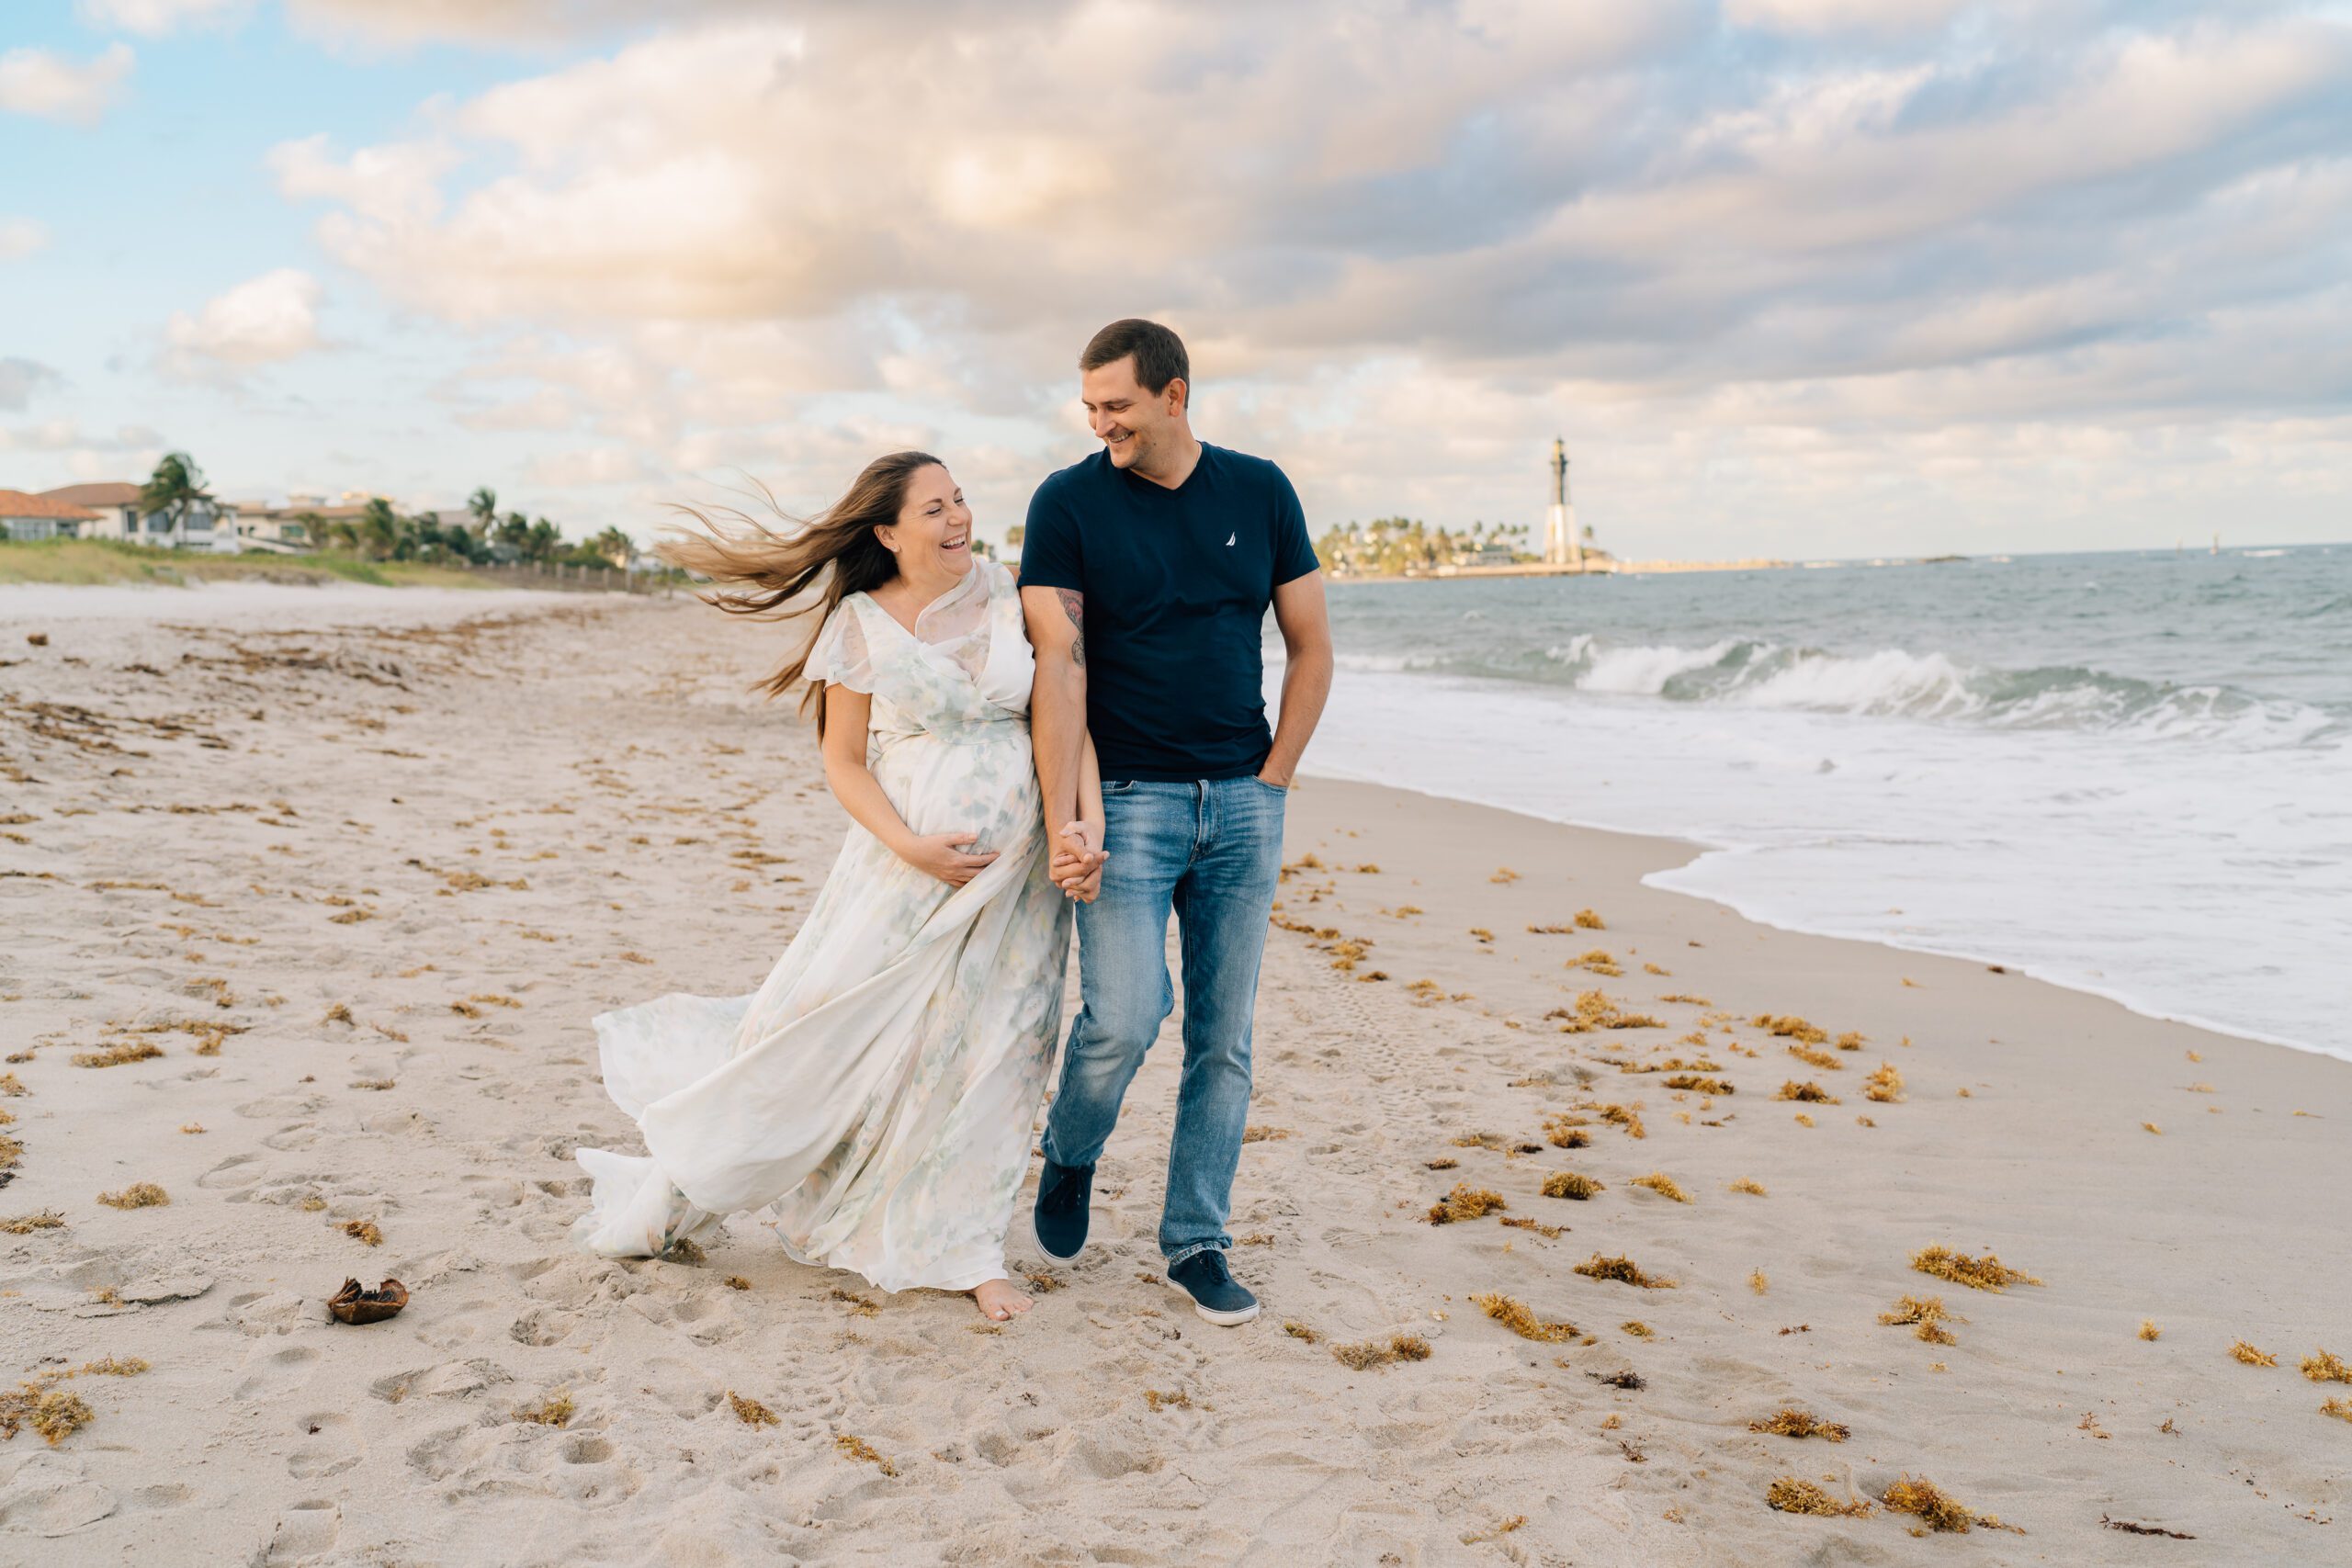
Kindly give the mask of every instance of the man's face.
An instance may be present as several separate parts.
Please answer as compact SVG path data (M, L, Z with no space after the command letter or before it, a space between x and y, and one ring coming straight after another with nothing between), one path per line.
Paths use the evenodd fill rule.
M1182 381L1174 379L1159 395L1148 391L1136 381L1135 360L1130 356L1081 373L1081 396L1093 433L1103 442L1113 465L1125 469L1144 462L1148 468L1154 452L1164 448L1174 426L1184 389Z

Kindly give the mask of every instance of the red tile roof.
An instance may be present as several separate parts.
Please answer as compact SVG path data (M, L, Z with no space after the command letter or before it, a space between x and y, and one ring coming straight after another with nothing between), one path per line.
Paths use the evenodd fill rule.
M97 482L71 485L40 492L46 498L76 506L96 507L132 505L138 502L142 487L135 483L119 482Z
M85 508L47 495L36 495L15 490L0 489L0 519L51 519L64 521L96 521L101 514Z

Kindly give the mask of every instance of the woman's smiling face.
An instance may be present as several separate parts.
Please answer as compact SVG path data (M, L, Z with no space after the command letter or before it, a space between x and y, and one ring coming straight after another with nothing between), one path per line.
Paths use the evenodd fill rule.
M910 478L896 525L884 532L884 542L897 549L899 572L919 578L937 571L961 576L972 567L970 542L972 515L961 491L944 466L932 465L916 470Z

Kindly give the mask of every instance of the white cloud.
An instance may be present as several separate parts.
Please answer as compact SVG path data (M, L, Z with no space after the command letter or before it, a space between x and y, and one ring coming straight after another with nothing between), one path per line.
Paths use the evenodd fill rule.
M937 0L927 6L700 6L694 20L428 110L417 137L345 152L312 137L271 155L286 195L323 203L321 244L399 304L498 335L460 419L478 429L578 429L584 451L540 472L618 491L740 463L811 496L835 489L865 442L919 435L991 454L978 480L999 524L1016 514L1027 474L1084 448L1066 409L1078 343L1112 315L1156 314L1193 344L1204 429L1260 443L1291 465L1317 506L1493 515L1520 502L1513 462L1565 426L1612 468L1621 498L1693 520L1724 512L1694 473L1766 474L1788 515L1835 516L1830 492L1881 498L1911 468L1994 488L2009 464L2244 462L2262 422L2308 419L2352 381L2352 309L2333 291L2352 258L2352 28L2299 7L2028 6L2014 0L1304 1L1283 7L1099 0L1017 8ZM455 37L604 26L612 6L482 3L404 9L400 25ZM304 0L312 18L363 7ZM2227 424L2227 450L2188 434Z
M0 261L13 260L30 254L45 247L51 238L47 226L35 220L20 218L0 218Z
M0 54L0 109L86 127L96 124L116 100L136 61L130 47L118 42L85 64L40 48L19 48Z
M31 360L17 356L0 356L0 409L22 411L36 393L62 384L63 378L53 368Z
M182 378L200 378L290 358L322 346L317 327L317 310L322 292L317 281L300 269L280 268L240 284L208 302L198 313L175 312L165 327L164 369Z
M1969 6L1972 0L1724 0L1724 16L1733 26L1784 33L1818 35L1849 32L1894 34L1939 28Z
M163 37L186 25L201 27L219 26L240 21L251 11L254 0L76 0L76 16L87 25L116 28L147 37Z
M295 199L324 198L347 205L366 221L381 224L429 222L441 209L438 183L460 160L456 150L438 143L410 143L362 150L338 163L327 136L322 133L273 147L266 160L283 195Z

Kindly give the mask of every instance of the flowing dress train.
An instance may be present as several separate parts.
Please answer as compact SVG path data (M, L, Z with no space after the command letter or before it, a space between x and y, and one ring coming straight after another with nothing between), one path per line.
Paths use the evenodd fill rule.
M738 1211L757 1210L796 1260L857 1271L878 1288L965 1290L1006 1273L1003 1248L1058 1027L1071 908L1051 880L1026 716L1034 668L1012 573L999 564L977 560L963 581L922 613L912 635L862 592L845 595L813 643L808 675L871 694L869 766L915 834L971 830L998 858L960 889L913 869L854 823L801 929L754 994L725 998L674 994L594 1018L605 1088L642 1134L644 1156L582 1146L575 1156L594 1179L593 1209L572 1225L573 1243L600 1256L655 1256Z

